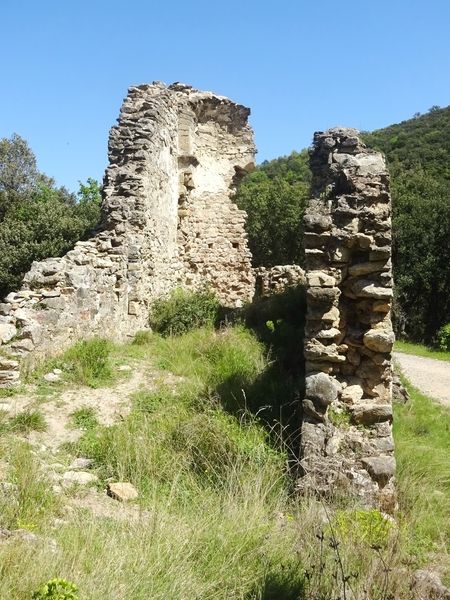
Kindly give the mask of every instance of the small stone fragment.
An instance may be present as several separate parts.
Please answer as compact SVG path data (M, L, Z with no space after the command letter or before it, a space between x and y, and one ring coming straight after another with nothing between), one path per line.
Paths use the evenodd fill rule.
M53 372L49 372L43 376L43 379L48 382L53 383L60 381L60 376L57 374Z
M108 484L107 492L109 496L110 496L116 500L123 502L130 501L136 499L139 495L137 490L131 483L127 482L117 482Z
M356 385L349 385L342 391L341 398L342 401L347 404L354 404L358 402L363 396L363 390L360 385L354 384Z
M93 459L81 457L79 457L73 460L69 468L72 470L77 470L89 468L93 465Z

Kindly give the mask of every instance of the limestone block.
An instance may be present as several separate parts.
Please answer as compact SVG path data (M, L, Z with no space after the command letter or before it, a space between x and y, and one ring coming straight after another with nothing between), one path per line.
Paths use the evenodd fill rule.
M110 496L116 500L123 502L130 501L138 498L138 492L132 484L128 482L117 482L108 484L107 492L109 496Z
M17 328L13 324L9 323L0 323L0 344L4 344L8 342L16 336L17 332Z
M352 419L356 424L367 425L372 425L387 421L392 421L392 406L389 404L383 404L365 401L361 401L360 403L356 404L352 407Z
M321 287L319 286L328 287L335 287L336 283L336 278L322 271L310 271L307 275L307 280L308 286L313 287Z
M334 363L345 362L345 356L338 353L338 346L334 343L327 346L321 343L317 340L311 340L306 343L304 351L305 357L307 360L328 361Z
M303 416L309 417L311 419L316 420L320 422L325 422L325 412L323 407L317 406L313 401L308 398L304 398L302 404Z
M337 328L333 327L328 329L323 329L317 332L314 336L315 337L320 340L335 340L335 339L340 337L341 335L341 331Z
M373 302L373 306L372 309L374 312L389 313L391 309L391 303L386 301L380 300Z
M340 387L337 381L324 373L318 372L320 373L311 374L307 375L306 380L305 396L313 401L315 405L318 405L322 407L326 407L337 399Z
M348 271L351 276L359 276L366 275L370 273L374 273L379 272L386 268L386 261L372 261L370 262L365 262L354 264L349 267Z
M19 362L15 360L7 358L3 356L0 356L0 370L5 371L19 370Z
M353 291L357 297L364 297L373 298L379 300L390 300L393 296L393 292L392 288L387 288L375 285L374 283L369 280L358 280L351 286Z
M384 487L395 474L395 458L392 456L374 456L361 459L362 464L374 480L379 483L380 487Z
M314 306L323 304L329 306L337 301L340 295L340 290L336 287L309 287L307 290L307 300L310 306Z
M382 329L375 328L371 329L364 334L364 345L371 350L376 352L387 353L391 351L395 340L395 336L392 330L388 329Z
M332 221L331 216L323 214L313 214L309 213L305 215L305 225L310 231L315 232L322 232L331 229Z
M354 237L355 242L360 248L365 249L369 248L373 243L373 241L374 241L372 237L363 233L357 233Z

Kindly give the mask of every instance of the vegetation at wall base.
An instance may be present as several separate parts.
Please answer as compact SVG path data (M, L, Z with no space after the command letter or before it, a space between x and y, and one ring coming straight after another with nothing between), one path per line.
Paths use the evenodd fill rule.
M36 383L38 387L38 394L40 387L44 387L44 395L55 391L64 384L70 384L84 385L94 388L110 385L118 378L118 374L113 368L113 353L115 346L111 341L96 337L90 339L78 341L61 355L44 361L31 373L27 374L27 379ZM42 380L43 374L58 368L61 374L61 380L55 383L51 383L48 390L48 384Z
M215 293L207 287L196 291L188 291L178 288L169 293L168 296L155 301L152 306L150 316L150 326L157 332L164 336L173 335L178 335L199 327L205 326L209 326L213 327L219 319L220 305Z

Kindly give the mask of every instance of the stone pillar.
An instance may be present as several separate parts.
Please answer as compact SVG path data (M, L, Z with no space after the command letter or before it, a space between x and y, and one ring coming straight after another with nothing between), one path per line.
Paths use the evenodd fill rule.
M299 487L319 493L348 493L358 496L363 505L379 507L386 511L392 511L395 504L393 480L395 465L392 432L392 389L391 352L394 340L390 315L392 297L391 242L391 204L388 173L383 155L367 149L354 129L337 128L315 134L310 163L313 175L312 194L305 215L305 239L307 294L307 310L304 347L306 379L301 442L301 464L303 472Z

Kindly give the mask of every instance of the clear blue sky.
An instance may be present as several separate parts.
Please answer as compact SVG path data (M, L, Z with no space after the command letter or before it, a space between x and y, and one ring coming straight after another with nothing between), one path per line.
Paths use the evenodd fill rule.
M0 138L16 132L28 140L37 157L39 168L73 191L89 176L101 179L105 168L108 131L114 123L129 85L159 80L169 83L180 80L199 88L216 91L250 107L259 151L258 162L309 146L313 131L340 124L371 130L411 117L417 111L424 112L433 105L450 105L450 0L258 0L146 0L0 0L1 43Z

